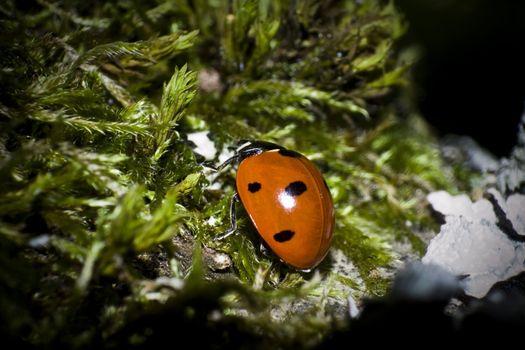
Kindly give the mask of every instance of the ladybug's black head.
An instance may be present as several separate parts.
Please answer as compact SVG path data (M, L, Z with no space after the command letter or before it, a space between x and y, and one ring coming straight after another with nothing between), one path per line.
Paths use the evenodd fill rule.
M239 161L243 160L244 158L267 151L278 149L286 149L279 145L272 143L264 141L254 140L242 140L239 142L239 146L236 151L240 158Z
M217 169L220 170L228 165L232 163L238 163L247 158L254 155L264 152L272 150L278 150L284 154L282 155L295 156L300 156L300 154L296 152L288 150L280 145L269 142L256 140L240 140L233 156L221 164Z

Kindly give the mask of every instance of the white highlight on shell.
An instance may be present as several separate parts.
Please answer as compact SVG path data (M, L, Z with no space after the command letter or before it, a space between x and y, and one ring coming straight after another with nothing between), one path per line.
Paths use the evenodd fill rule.
M285 192L284 191L280 193L279 192L278 199L279 203L286 209L291 209L295 207L296 205L296 201L294 197L289 195Z

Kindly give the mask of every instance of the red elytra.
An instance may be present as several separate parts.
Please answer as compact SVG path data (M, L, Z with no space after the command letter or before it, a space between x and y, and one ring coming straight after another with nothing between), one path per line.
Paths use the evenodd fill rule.
M237 193L232 200L231 211L232 227L221 238L228 236L236 230L234 206L239 197L257 231L270 249L285 263L300 270L310 270L319 264L327 254L332 240L335 216L331 194L320 172L310 160L298 153L268 142L254 141L240 148L234 157L226 161L221 167L235 161L239 162L236 179Z

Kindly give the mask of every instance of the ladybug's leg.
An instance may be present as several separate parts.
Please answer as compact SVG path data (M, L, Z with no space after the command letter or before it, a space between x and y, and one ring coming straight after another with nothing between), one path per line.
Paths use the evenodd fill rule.
M237 192L236 194L232 196L230 203L230 221L231 223L230 228L218 236L213 239L216 240L221 240L229 236L234 233L237 229L237 224L235 208L235 204L239 201L239 196Z
M259 249L261 253L267 257L270 257L275 258L275 256L272 251L271 251L263 240L262 239L260 245Z

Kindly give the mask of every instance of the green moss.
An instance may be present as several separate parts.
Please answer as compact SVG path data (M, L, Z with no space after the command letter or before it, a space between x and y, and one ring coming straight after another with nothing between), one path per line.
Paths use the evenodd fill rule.
M380 240L366 235L361 231L354 227L350 227L345 230L338 230L334 240L334 246L340 249L348 256L359 272L360 276L364 280L366 292L372 295L381 295L384 290L376 289L379 280L385 279L378 274L373 272L378 268L387 266L391 261L392 258L388 248L384 246Z

